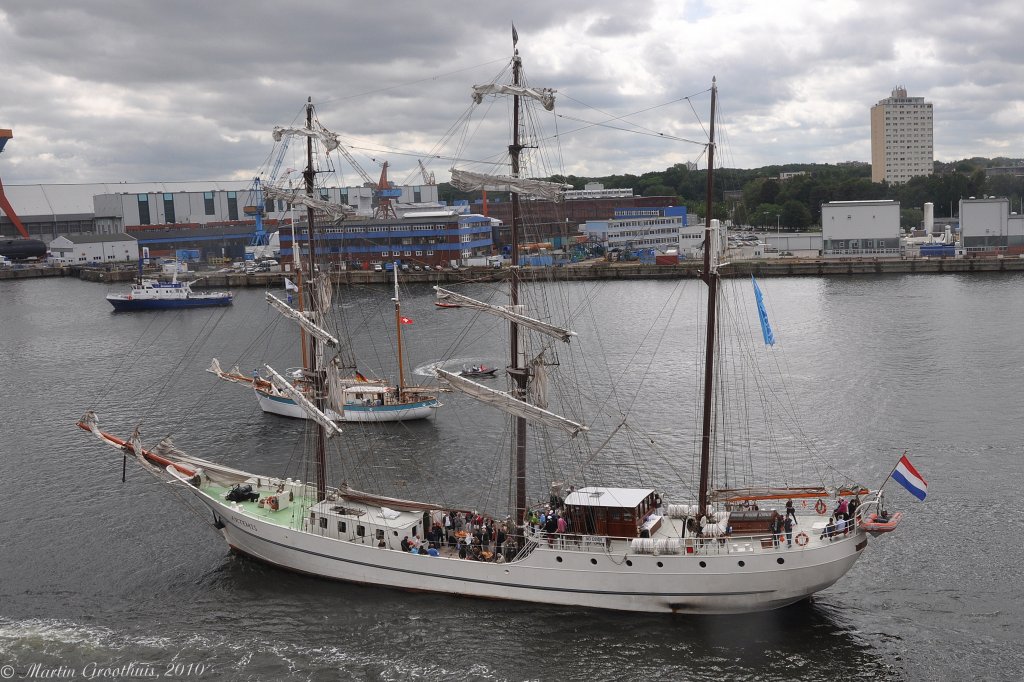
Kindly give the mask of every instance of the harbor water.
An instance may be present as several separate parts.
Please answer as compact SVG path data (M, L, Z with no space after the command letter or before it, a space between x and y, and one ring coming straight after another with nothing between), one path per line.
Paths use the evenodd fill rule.
M103 426L129 431L138 420L147 445L171 432L179 448L254 471L274 472L277 463L294 457L303 424L260 414L251 393L204 372L213 355L227 368L257 355L290 365L299 360L271 333L262 290L240 290L231 308L115 315L105 300L106 286L62 278L0 281L0 378L3 388L0 440L0 678L296 680L1017 680L1024 669L1024 586L1019 578L1024 552L1024 510L1019 489L1024 473L1020 434L1024 325L1024 274L972 274L762 279L779 343L787 347L788 389L795 397L805 435L870 486L880 485L904 449L930 486L922 504L894 485L887 485L889 508L905 512L897 532L875 540L848 575L810 601L774 612L732 617L671 617L453 598L338 583L279 570L231 553L206 516L198 516L176 493L129 462L124 484L121 458L74 425L87 409L97 409ZM358 438L378 438L391 460L380 475L410 488L438 478L453 496L485 487L493 471L465 454L487 446L502 421L467 413L462 402L446 396L435 418L417 424L351 428ZM664 314L663 303L678 281L614 282L598 284L595 327L602 330L605 350L625 368L645 321ZM402 302L411 361L418 374L452 344L428 286L419 285ZM387 288L378 286L351 290L345 304L372 311L352 330L367 366L389 367L382 339L394 318ZM649 432L690 443L690 425L659 400ZM643 390L671 396L673 385L694 383L674 368L645 374ZM505 366L504 352L482 342L464 360Z

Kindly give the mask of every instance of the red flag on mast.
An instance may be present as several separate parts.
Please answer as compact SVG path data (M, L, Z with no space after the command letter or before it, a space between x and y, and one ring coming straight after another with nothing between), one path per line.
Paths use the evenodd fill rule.
M400 317L400 320L401 324L413 324L413 320L410 318L406 317L402 316L404 317Z

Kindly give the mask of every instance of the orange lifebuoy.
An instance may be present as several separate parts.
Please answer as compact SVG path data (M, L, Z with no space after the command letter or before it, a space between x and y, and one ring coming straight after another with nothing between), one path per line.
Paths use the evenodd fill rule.
M806 546L809 540L809 537L806 532L802 531L796 535L795 540L798 546Z
M820 499L818 499L815 504L815 511L819 514L824 514L827 508L827 507L824 501Z

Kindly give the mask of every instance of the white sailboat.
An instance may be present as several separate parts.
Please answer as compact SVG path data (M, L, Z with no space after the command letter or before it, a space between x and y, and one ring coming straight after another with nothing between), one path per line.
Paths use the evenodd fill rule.
M323 303L313 296L311 314L291 316L309 333L313 349L302 375L313 385L307 395L272 373L275 386L289 395L316 424L314 483L252 473L181 453L166 443L145 449L136 436L125 441L99 429L95 413L87 412L78 425L188 491L206 507L227 544L236 551L284 569L356 583L454 595L652 613L724 614L767 610L798 602L838 581L868 547L868 535L884 529L861 525L861 516L883 510L880 492L814 487L711 488L711 447L716 406L714 399L717 295L720 281L711 220L715 85L708 150L708 202L703 279L708 291L699 492L683 504L667 504L656 487L590 485L559 488L560 495L529 503L526 469L527 430L555 430L568 439L587 432L587 425L545 409L533 386L544 365L528 358L521 338L529 332L565 345L575 337L572 331L529 315L522 307L518 267L520 190L535 194L558 191L554 185L519 178L519 111L522 98L553 99L553 92L522 87L520 54L515 50L511 86L477 88L475 95L511 95L514 114L511 173L503 179L458 175L458 182L509 185L513 201L512 262L509 305L492 306L443 289L440 294L466 308L498 315L509 322L511 392L500 391L441 369L436 373L454 389L505 411L511 419L514 498L510 518L492 533L481 529L472 505L451 506L378 495L327 483L326 448L329 439L345 438L328 412L324 350L333 339L314 323ZM816 501L814 509L798 508L800 533L789 544L768 526L782 514L769 506L791 498ZM845 533L827 532L824 499L856 495L864 499ZM415 550L415 539L432 536L436 525L445 529L424 554ZM460 535L448 522L453 515L469 519ZM309 217L310 242L314 242L314 216ZM461 535L479 538L467 544Z
M324 413L331 421L380 423L419 420L432 416L441 403L429 388L405 385L402 344L402 325L397 274L399 268L395 266L395 321L397 341L398 384L393 385L381 380L368 379L355 369L352 361L342 361L342 342L324 327L333 301L328 275L317 275L308 298L316 298L319 302L316 313L306 312L303 305L301 248L295 247L294 261L298 278L298 310L268 291L265 299L283 315L294 320L299 325L304 356L307 334L319 341L321 351L330 353L325 362L327 377L325 388L327 395ZM290 368L283 375L271 369L264 378L260 372L245 376L237 367L224 371L215 357L207 370L225 381L250 386L263 413L308 420L310 414L295 396L296 391L310 402L314 385L303 368ZM308 221L312 224L317 211L337 221L347 215L347 208L315 197L309 185L303 193L268 184L261 191L267 198L284 201L293 206L306 206ZM315 121L306 128L275 128L274 137L278 142L293 137L303 137L311 147L314 140L321 142L328 153L339 146L337 136ZM311 241L308 245L311 261L317 248ZM262 205L262 195L256 203ZM307 172L307 186L311 176Z

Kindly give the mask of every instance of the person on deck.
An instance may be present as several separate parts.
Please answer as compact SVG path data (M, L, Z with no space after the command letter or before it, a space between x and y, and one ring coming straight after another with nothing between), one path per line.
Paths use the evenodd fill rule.
M772 519L770 527L772 538L773 547L778 547L783 528L782 517L775 514Z
M837 521L840 519L844 519L844 520L848 518L849 508L848 503L846 499L841 497L837 504L836 511L836 515Z
M827 539L831 541L836 529L835 521L834 517L830 516L828 521L823 531L820 536L820 539Z
M793 525L798 523L796 516L795 508L791 499L786 502L786 519L792 518Z
M787 543L787 548L792 548L793 530L794 520L787 514L784 520L784 527Z
M856 522L856 516L857 510L861 503L860 499L858 494L854 499L850 501L849 506L848 513L848 517L851 522Z

